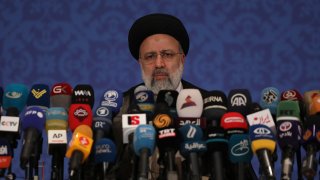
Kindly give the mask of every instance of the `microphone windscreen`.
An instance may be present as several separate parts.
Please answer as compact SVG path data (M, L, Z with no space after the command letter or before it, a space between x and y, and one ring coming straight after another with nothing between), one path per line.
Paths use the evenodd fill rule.
M224 152L227 151L228 147L228 139L227 141L225 130L219 126L215 127L207 127L206 132L206 141L207 147L209 152L220 151Z
M199 126L191 124L187 124L179 128L179 132L181 137L183 140L184 141L195 141L202 140L203 138L203 132L201 128Z
M67 130L68 126L68 114L65 108L61 107L52 107L48 109L46 113L46 122L45 124L47 132L49 130Z
M178 116L181 117L193 117L197 118L202 116L201 115L203 110L203 99L201 94L199 90L197 89L182 89L179 94L177 100L176 108Z
M93 117L91 107L87 104L71 104L69 111L68 121L70 129L73 132L79 125L83 124L87 125L91 127L92 123L92 119Z
M314 96L311 101L309 107L309 115L312 115L320 113L320 94L315 96Z
M141 112L151 115L153 113L154 109L154 94L153 92L149 90L144 90L146 91L140 91L134 94L135 98L135 102L138 106Z
M72 93L73 91L71 86L67 83L61 82L63 83L60 83L54 84L51 90L50 95L50 103L51 107L62 107L68 110L71 104L71 99Z
M93 133L91 127L87 125L83 124L81 125L80 125L77 127L75 129L73 133L74 134L81 133L81 134L86 136L87 137L91 138L93 137Z
M153 126L149 125L139 125L135 130L134 134L133 145L134 151L136 155L140 156L141 150L144 149L148 149L148 154L149 156L152 155L155 147L155 140L156 132Z
M281 97L279 90L273 87L268 87L264 89L263 89L261 93L260 104L260 105L262 108L263 109L270 109L271 114L274 115L276 114L278 104L280 100L280 95Z
M73 91L71 99L71 103L74 104L86 104L90 105L91 109L93 108L94 102L94 91L91 85L87 84L80 84L76 85Z
M5 169L10 167L12 158L12 151L11 146L7 139L3 138L0 138L0 169Z
M116 89L106 90L101 100L100 106L108 107L112 112L113 116L114 116L119 112L121 107L122 107L123 100L123 96L122 92Z
M283 120L293 120L300 121L300 111L298 101L280 101L278 105L277 112L277 121Z
M256 153L257 150L263 149L267 149L271 151L271 153L273 153L275 149L276 146L275 137L271 130L268 126L261 124L258 124L250 126L249 131L250 138L251 142L251 147L253 152Z
M177 99L179 93L175 90L160 90L157 96L156 103L156 104L160 104L162 103L166 104L169 108L169 110L170 114L174 117L177 117L176 105Z
M27 101L26 105L29 106L39 106L42 108L46 109L50 107L50 90L48 85L44 84L34 84L31 88Z
M242 114L238 112L228 112L223 115L221 119L221 127L223 127L226 131L233 130L242 130L243 132L247 132L248 128L248 125L246 120Z
M250 147L250 143L249 136L246 134L232 134L229 140L229 160L233 163L250 163L253 155Z
M116 159L116 146L113 141L107 138L102 138L96 141L94 145L94 160L95 164L97 164L105 162L110 163L114 163Z
M292 89L284 91L281 93L281 101L289 100L294 101L302 101L303 99L300 93L295 89Z
M320 94L320 90L311 90L304 93L304 98L303 98L305 103L307 107L310 105L313 98L314 96L315 98L315 96ZM307 109L308 111L308 108Z
M31 107L27 108L22 118L22 129L25 130L28 128L34 128L38 130L41 133L44 126L46 118L45 115L45 111L42 109L38 107L34 106L35 107Z
M301 136L302 132L301 125L299 121L285 120L280 120L282 121L277 121L277 131L278 143L281 149L283 149L287 147L291 147L294 151L299 150L302 137Z
M231 112L238 112L245 116L249 113L252 102L251 94L250 94L249 90L245 89L233 89L232 91L231 89L228 95L228 111Z
M149 89L144 85L141 85L137 86L134 90L134 94L135 94L141 91L145 91Z
M247 122L249 123L249 127L250 126L258 124L262 124L268 126L276 136L276 131L275 122L272 115L271 114L270 109L265 109L260 111L247 115Z
M26 86L22 84L10 84L5 87L3 98L3 108L6 110L11 107L15 107L16 108L21 112L26 104L27 99L28 95L28 90Z
M223 91L214 90L206 93L203 96L204 101L203 110L203 115L206 119L209 125L210 124L214 124L218 125L220 120L224 113L226 113L227 109L227 98Z

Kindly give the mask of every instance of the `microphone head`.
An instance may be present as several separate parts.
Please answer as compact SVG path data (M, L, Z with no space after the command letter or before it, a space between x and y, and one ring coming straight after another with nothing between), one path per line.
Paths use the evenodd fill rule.
M94 139L96 140L102 135L97 134L97 130L102 130L103 132L103 136L109 136L111 132L112 122L112 114L111 110L107 107L101 106L102 107L98 107L93 118L92 124L93 130L95 133Z
M49 95L50 90L48 85L44 84L34 84L31 88L27 101L26 105L29 106L38 106L46 110L47 109L50 107L50 93Z
M250 143L249 136L246 134L232 134L229 140L229 158L232 163L250 163L253 155L250 147Z
M22 129L25 130L28 128L34 128L38 130L40 132L42 132L46 118L45 115L45 111L39 107L33 106L35 107L31 107L27 108L22 118Z
M275 137L271 130L268 126L261 124L258 124L250 126L249 131L251 143L251 147L253 152L256 153L257 150L263 149L267 149L273 153L275 149L276 146Z
M206 93L203 96L204 101L203 110L203 115L207 120L207 124L218 125L222 116L227 112L227 108L228 104L227 103L227 98L223 91L214 90Z
M102 138L98 140L97 140L94 145L94 160L95 164L97 164L105 162L110 163L114 163L116 159L116 146L113 141L107 138Z
M149 90L144 90L146 91L140 91L134 94L135 98L135 102L139 108L141 112L148 114L150 117L153 113L154 109L154 94L153 92Z
M298 101L280 101L278 105L277 112L277 121L284 120L291 120L300 121L300 111Z
M304 121L305 130L303 136L303 145L304 145L306 149L306 145L308 144L316 144L318 147L319 149L320 143L320 120L319 122L320 116L318 115L311 115L307 117L305 123Z
M301 125L299 121L287 120L280 120L282 121L277 121L277 131L278 143L281 149L285 149L286 147L290 147L295 151L296 151L300 148L300 144L302 139L301 135L302 133Z
M249 90L245 89L234 89L230 91L228 95L228 111L231 112L238 112L245 116L249 113L252 102L251 94L250 94Z
M167 105L169 109L170 114L174 117L174 118L178 116L177 113L176 106L177 98L179 93L175 90L160 90L157 96L156 103L156 104L160 104L163 103Z
M181 117L196 117L194 118L201 117L201 116L203 109L203 99L201 94L199 90L197 89L182 89L179 94L177 98L177 102L176 107L178 116Z
M87 125L91 127L92 123L92 117L93 119L92 111L90 105L86 104L71 104L70 108L69 109L69 114L68 119L70 130L73 132L78 126L83 124Z
M249 126L252 126L258 124L262 124L268 126L272 131L274 135L276 135L276 131L275 122L272 115L271 114L270 109L265 109L260 111L247 115L247 121L249 124Z
M292 89L284 91L281 93L281 101L289 100L294 101L303 101L303 99L300 93L295 89Z
M225 130L219 126L215 127L209 126L206 130L206 144L209 152L219 151L224 152L226 152L228 148L228 139L227 141Z
M54 84L51 90L50 95L50 103L51 107L62 107L68 110L71 104L71 99L72 93L73 91L71 86L67 83L61 82L63 83L60 83Z
M307 107L311 104L311 101L315 96L320 94L320 90L312 90L308 91L304 93L304 97L303 100L304 98L304 103L305 103ZM308 111L308 108L307 109Z
M203 139L203 134L202 130L199 126L190 124L187 124L179 128L180 135L183 140L183 141L180 146L180 151L183 156L187 156L189 153L194 152L204 152L207 150L206 143Z
M149 156L152 155L155 147L155 138L156 132L153 126L149 125L140 125L135 129L134 136L133 145L134 151L136 155L140 156L141 150L146 148L147 150L148 148L148 154Z
M10 84L5 87L3 99L3 109L7 110L8 108L13 107L17 108L19 112L21 112L26 104L27 99L28 95L28 90L26 86L22 84Z
M87 137L92 139L93 135L93 133L91 127L87 125L83 124L82 124L78 126L77 126L74 131L73 134L81 133L83 135L87 136Z
M248 125L246 120L243 115L237 112L228 112L223 115L221 119L221 127L222 127L226 130L227 134L243 133L247 132L248 128Z
M94 104L94 91L91 85L87 84L80 84L76 85L73 91L71 99L71 103L74 104L86 104L90 105L91 109L93 108Z
M309 115L319 114L320 112L320 94L315 96L311 99L311 101L309 105Z
M12 158L12 149L10 144L8 140L4 138L0 138L0 169L5 169L10 167Z
M123 100L123 96L122 92L116 89L106 90L101 100L100 106L108 107L111 111L114 117L119 112L121 107L122 107Z
M68 114L65 108L61 107L50 107L46 112L46 121L45 126L47 131L50 130L67 130L68 126Z
M263 109L270 109L271 114L274 115L276 114L277 107L280 100L280 95L281 97L279 90L273 87L268 87L264 89L263 89L261 93L260 105L262 108Z

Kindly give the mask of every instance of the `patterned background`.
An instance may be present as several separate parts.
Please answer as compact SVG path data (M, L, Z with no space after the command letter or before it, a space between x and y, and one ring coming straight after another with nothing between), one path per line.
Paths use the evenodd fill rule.
M168 13L179 17L185 25L190 35L191 45L185 68L184 79L208 90L222 90L226 93L235 88L246 88L250 90L254 101L258 101L262 88L273 86L282 91L291 88L295 88L302 93L312 89L319 89L320 76L318 70L320 63L320 0L299 1L259 0L222 0L199 1L189 0L180 1L130 0L36 0L0 0L0 86L4 87L11 83L23 83L30 87L36 83L45 83L50 86L58 82L66 81L72 85L87 83L94 87L96 96L100 97L105 90L115 88L125 90L141 81L139 66L129 52L127 42L127 33L134 20L141 16L149 13L158 12ZM20 178L24 172L16 167L16 173L20 172ZM47 158L45 148L43 158ZM46 167L47 176L50 168Z

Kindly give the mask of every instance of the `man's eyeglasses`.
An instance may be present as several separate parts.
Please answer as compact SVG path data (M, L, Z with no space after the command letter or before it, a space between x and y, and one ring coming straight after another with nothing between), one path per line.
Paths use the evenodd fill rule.
M160 55L161 59L165 61L165 62L169 62L173 60L177 54L183 54L178 52L179 53L168 51L162 51L159 53L153 52L144 54L142 57L140 57L142 63L147 65L155 63L157 59L158 55Z

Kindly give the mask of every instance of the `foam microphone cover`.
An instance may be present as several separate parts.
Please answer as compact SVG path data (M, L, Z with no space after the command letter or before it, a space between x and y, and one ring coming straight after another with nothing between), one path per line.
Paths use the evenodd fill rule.
M144 90L146 91L140 91L134 94L135 98L134 97L135 102L138 106L141 111L149 115L150 117L153 113L154 109L154 94L153 92L149 90Z
M95 164L104 163L102 162L114 163L116 159L116 146L112 140L107 138L104 138L97 140L94 145L94 160Z
M228 140L226 137L226 133L224 129L218 126L216 127L207 127L206 132L206 142L208 150L208 152L212 152L217 151L226 152L228 148Z
M309 105L310 105L313 98L314 96L315 98L315 96L320 94L320 90L309 90L311 91L306 91L303 96L304 104L305 102L306 107L309 107ZM308 112L308 108L307 109L307 114Z
M232 163L250 163L253 155L250 147L250 143L249 136L246 134L233 134L229 139L229 145L228 143L229 151L229 158Z
M280 93L278 89L273 87L268 87L264 89L263 89L261 93L260 104L260 105L262 108L263 109L270 109L271 114L274 115L276 114L277 107L280 100Z
M21 112L26 104L27 99L28 95L28 88L23 84L10 84L5 87L3 98L3 109L7 110L8 108L13 107L17 108L19 112Z
M180 151L183 156L187 156L189 153L194 152L204 152L207 150L206 143L203 139L203 132L201 128L199 126L191 124L187 124L179 128L179 132L181 137L183 140L183 141L180 146Z
M45 126L47 131L50 130L67 130L68 126L68 113L65 108L61 107L50 107L46 112L46 119Z
M276 146L275 137L271 130L268 126L261 124L258 124L250 126L249 131L250 138L251 142L251 147L253 152L256 153L257 150L264 149L268 149L272 154L274 151Z
M74 104L86 104L90 105L91 109L93 108L94 102L94 91L91 85L87 84L79 84L74 87L73 92L71 98L71 103Z
M156 103L157 104L162 103L167 104L168 108L169 106L169 111L171 115L172 115L175 119L177 116L176 106L177 98L179 94L176 90L160 90L157 96Z
M112 111L107 107L101 106L96 109L94 117L93 116L92 126L94 133L94 140L97 140L101 138L110 136L111 132L112 122Z
M297 151L300 147L301 142L302 138L301 136L302 132L301 125L299 121L285 120L280 120L282 121L277 121L277 135L278 143L281 149L286 149L284 148L290 147L295 151Z
M277 121L284 119L285 120L293 120L300 121L300 112L299 105L297 101L280 101L277 108Z
M251 103L252 105L252 99L249 90L245 89L233 89L232 91L231 89L228 95L228 111L231 112L238 112L245 116L248 114L249 114Z
M10 167L12 158L12 149L10 144L7 139L3 138L0 138L0 169L5 169Z
M177 110L178 117L192 117L196 118L201 117L201 116L203 109L203 99L201 94L199 90L197 89L182 89L179 93L178 97L177 98L176 110Z
M220 120L224 113L225 114L226 113L228 104L227 103L227 98L223 91L214 90L213 91L207 92L203 95L203 103L204 101L203 110L203 115L206 119L207 120L207 124L214 124L214 123L218 125Z
M312 98L312 99L308 108L309 108L309 115L319 114L320 112L320 94L315 96Z
M101 98L101 100L100 105L106 107L110 109L114 117L119 112L121 107L122 107L123 99L123 95L121 91L117 89L109 89L111 90L106 90Z
M69 115L68 117L69 127L72 132L80 125L87 125L91 127L92 123L92 119L93 117L91 107L87 104L71 104L70 108L69 109Z
M223 127L228 133L229 134L233 134L232 132L234 129L236 134L238 129L240 132L241 130L240 134L241 133L247 132L248 128L248 125L246 120L242 114L238 112L228 112L223 115L221 119L221 127Z
M133 145L134 151L136 155L140 156L141 150L144 149L148 149L148 154L149 156L152 155L155 147L155 141L156 132L153 126L149 125L140 125L135 129L133 141Z
M22 130L25 130L29 128L34 128L36 129L41 133L44 126L46 120L45 111L39 107L34 106L36 107L31 107L27 108L22 118Z
M62 107L68 110L70 105L71 105L71 98L73 90L71 86L67 83L63 82L59 83L57 83L53 85L50 93L50 106L53 107Z
M38 106L43 108L46 109L50 107L50 90L48 85L44 84L34 84L31 88L27 101L26 105L29 106Z

